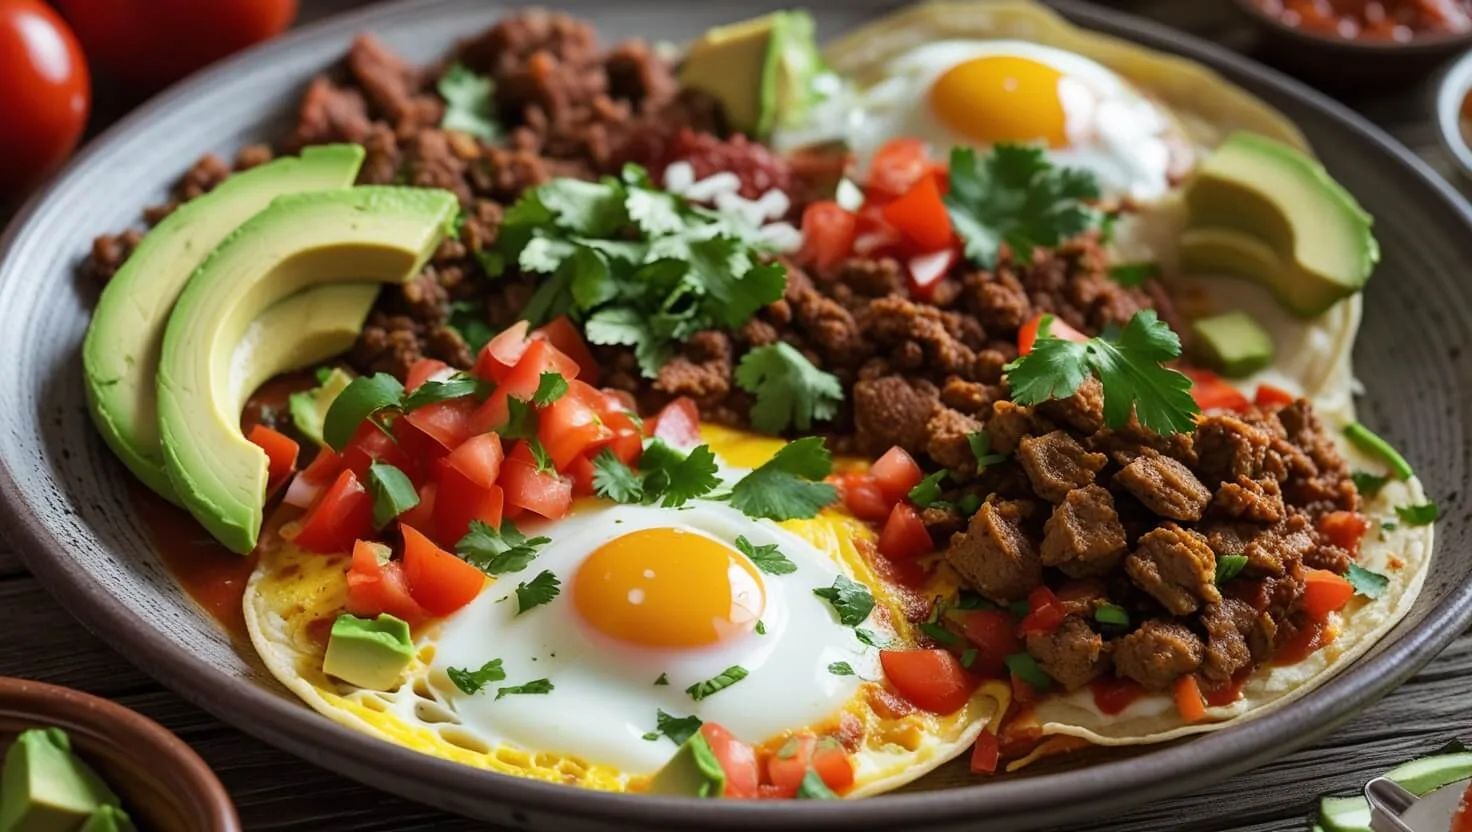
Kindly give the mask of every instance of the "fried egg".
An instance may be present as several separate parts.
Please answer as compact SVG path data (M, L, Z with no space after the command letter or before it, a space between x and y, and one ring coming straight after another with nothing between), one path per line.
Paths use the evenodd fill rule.
M901 136L923 139L933 154L943 156L953 145L985 148L1001 143L1039 144L1056 164L1088 169L1098 177L1103 195L1145 201L1160 197L1170 189L1174 155L1185 141L1172 115L1110 69L1086 57L1049 46L1016 40L952 40L928 43L902 54L888 64L885 80L857 94L861 113L850 129L850 142L861 162L866 163L887 140Z
M752 519L719 501L695 501L678 510L586 499L563 519L521 529L550 539L525 571L495 578L465 609L415 631L416 656L398 689L385 692L356 689L322 673L326 631L345 603L347 557L309 554L268 533L246 595L246 614L253 642L272 673L307 703L340 723L427 754L507 774L615 791L640 791L678 748L659 728L659 713L718 723L739 738L772 752L795 734L833 735L846 745L856 770L850 797L887 791L914 779L966 750L985 726L995 731L1011 697L1007 684L989 681L960 712L942 716L911 707L886 687L875 646L914 647L922 637L911 617L930 597L954 597L958 578L941 563L922 588L902 586L880 571L873 529L835 506L810 519L779 523ZM701 436L718 457L728 483L773 456L783 442L706 425ZM840 574L865 586L875 598L874 610L858 628L841 624L833 607L812 591L832 586ZM558 577L562 590L550 602L519 613L515 587L545 570ZM473 670L500 658L505 678L470 694L453 684L449 670ZM765 570L746 553L774 544L792 565L791 570ZM552 683L550 692L498 696L498 689L544 679ZM736 667L746 675L724 687L706 685Z

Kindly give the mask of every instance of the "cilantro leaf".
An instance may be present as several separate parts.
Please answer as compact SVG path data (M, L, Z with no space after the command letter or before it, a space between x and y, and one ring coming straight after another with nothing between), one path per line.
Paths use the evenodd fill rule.
M837 575L831 587L815 588L813 594L828 601L833 608L843 626L856 627L868 618L875 605L875 600L865 586L843 575Z
M1238 555L1221 555L1216 558L1215 575L1215 583L1221 585L1231 580L1241 573L1248 560L1246 555L1236 554Z
M700 701L733 685L747 677L749 671L738 665L733 665L711 679L696 683L687 688L685 692L695 701Z
M803 354L785 342L778 342L750 350L744 355L735 371L734 378L740 387L753 395L755 400L750 412L752 426L765 433L778 434L793 426L800 430L809 430L814 420L827 420L836 415L838 406L843 400L843 386L836 377L813 366Z
M555 465L547 450L538 437L533 436L525 440L534 462L536 470L540 473L556 472Z
M860 642L870 647L882 649L888 648L891 644L891 640L883 638L869 630L861 628L855 628L855 635Z
M683 454L659 440L653 440L645 450L639 462L644 475L645 502L651 502L658 498L660 505L669 508L679 507L689 501L706 495L716 488L720 481L714 455L707 445L700 445Z
M826 783L814 768L809 767L799 785L796 798L803 800L835 800L839 797L828 787Z
M456 544L456 552L469 563L489 575L494 576L523 571L538 554L537 548L551 542L550 538L543 536L527 539L509 519L503 519L498 530L479 520L471 520L467 534Z
M662 672L653 684L656 686L666 686L670 685L667 673Z
M494 96L495 86L492 79L479 75L457 62L448 67L437 83L437 90L447 104L440 125L443 129L464 132L490 142L496 141L500 137L501 129L495 118L494 107Z
M735 547L763 572L772 575L780 575L794 573L798 567L779 550L778 544L771 543L758 546L751 544L745 536L738 536L735 540Z
M519 583L515 589L518 608L516 615L520 615L535 607L549 603L560 594L560 580L549 570L544 570L528 582Z
M1410 525L1428 525L1434 523L1439 518L1439 508L1433 501L1418 505L1406 506L1398 506L1395 510L1400 519Z
M806 437L785 445L768 461L746 475L733 486L730 496L731 505L751 517L780 521L813 517L837 498L835 486L820 481L832 472L831 456L820 437Z
M1158 278L1161 274L1160 266L1153 262L1135 262L1115 265L1109 268L1108 275L1117 284L1127 287L1137 287L1151 279Z
M449 678L458 689L468 695L473 695L480 691L486 684L505 680L505 674L502 664L502 660L498 658L486 662L480 669L472 671L467 668L448 667L446 671Z
M763 620L758 619L755 625L755 632L759 635L766 635L767 631L766 626Z
M486 319L483 306L473 301L452 301L449 306L448 326L459 333L472 355L477 354L493 338L495 333Z
M459 372L444 380L428 380L404 397L400 405L401 412L409 413L428 405L470 396L483 397L493 385L476 378L467 373Z
M968 443L975 457L978 474L991 465L998 464L1005 461L1009 455L991 452L990 438L986 431L982 429L967 435Z
M827 668L830 674L838 676L853 676L857 675L853 667L847 662L836 662L830 663Z
M534 680L521 685L504 687L499 688L495 699L498 700L508 695L544 694L552 692L555 688L548 678Z
M924 509L939 501L942 492L940 484L949 474L949 470L943 469L925 477L908 492L908 498L919 508Z
M1006 376L1015 402L1032 406L1048 399L1065 398L1075 393L1091 372L1101 380L1104 396L1104 418L1107 425L1116 429L1128 424L1132 410L1141 425L1161 435L1193 431L1200 410L1191 395L1191 379L1161 364L1180 356L1180 338L1150 309L1138 311L1115 339L1097 336L1081 343L1054 338L1041 327L1032 352L1006 365Z
M667 737L676 745L682 745L701 728L703 721L697 716L676 717L657 708L657 731Z
M950 152L949 189L944 199L954 227L964 243L967 257L980 266L993 269L1004 242L1018 261L1029 264L1035 247L1052 247L1101 224L1101 213L1085 202L1099 199L1100 193L1094 174L1083 169L1054 167L1041 147L998 143L983 160L969 147L956 147Z
M418 505L420 501L419 495L410 479L398 468L390 464L375 461L370 464L368 471L368 487L373 503L372 509L374 526L381 529L396 517Z
M515 396L507 396L507 408L508 416L507 423L495 431L504 439L534 439L537 435L539 424L539 415L529 402Z
M1365 497L1374 497L1390 479L1390 475L1377 475L1362 471L1353 471L1350 476L1358 491Z
M676 233L685 228L685 220L681 214L679 200L672 194L652 190L645 187L630 188L625 201L625 207L631 220L647 234L653 236Z
M569 387L567 380L560 374L555 372L543 372L540 377L538 386L532 397L532 403L540 407L546 407L559 399L568 391Z
M393 376L383 373L376 373L371 376L360 376L355 378L339 393L330 406L324 419L322 433L327 444L339 452L343 450L364 420L370 420L381 411L388 408L397 407L404 395L403 385Z
M1356 593L1371 599L1380 598L1389 583L1389 577L1364 568L1351 562L1344 576L1354 588Z
M593 461L594 472L593 481L595 494L618 503L641 503L644 498L644 484L641 476L616 457L610 449L604 448Z

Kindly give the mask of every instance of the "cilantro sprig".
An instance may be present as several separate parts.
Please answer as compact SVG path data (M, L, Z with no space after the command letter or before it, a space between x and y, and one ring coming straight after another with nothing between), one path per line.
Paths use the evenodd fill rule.
M529 539L509 520L503 518L499 530L479 520L471 520L467 534L456 544L456 552L469 563L491 576L519 572L525 569L537 555L540 547L552 541L544 535Z
M1101 197L1095 174L1082 169L1053 166L1042 148L999 143L984 158L968 147L956 147L950 153L949 188L944 200L954 228L964 243L967 257L984 268L995 267L1002 244L1006 244L1017 261L1029 264L1035 247L1051 247L1101 225L1104 215L1089 203Z
M661 709L657 709L656 714L657 732L668 738L676 745L682 745L701 728L703 722L700 718L695 716L677 717L667 713Z
M785 445L767 462L750 472L732 487L730 498L731 505L751 517L781 521L814 517L837 498L835 486L821 481L832 472L831 455L820 437L805 437Z
M833 418L843 398L843 386L836 376L818 369L800 352L784 341L751 349L742 358L734 373L736 383L755 398L749 415L752 426L765 433L779 434L791 427L804 431L809 430L814 422Z
M719 482L714 454L705 444L684 453L656 439L648 443L642 454L637 472L621 461L609 449L604 449L593 461L593 485L597 495L616 502L628 504L657 504L667 507L679 507L690 501L707 495L717 487Z
M503 681L506 677L501 658L489 660L477 670L466 668L447 667L446 672L451 681L459 690L468 695L473 695L477 693L489 683Z
M377 373L371 376L356 376L334 399L323 420L322 434L325 442L335 450L342 451L365 420L389 435L388 417L394 414L408 413L430 404L471 396L481 399L488 395L493 386L465 373L456 373L445 379L427 381L412 392L406 392L402 384L394 377L385 373Z
M733 685L747 677L749 671L738 665L732 665L711 679L695 683L687 688L685 692L695 701L699 701L709 697Z
M437 83L437 90L446 103L440 127L467 133L487 141L496 141L500 136L501 130L494 113L494 83L492 79L480 75L457 63L448 67Z
M843 575L838 575L831 586L815 588L812 594L829 602L842 625L848 627L857 627L867 619L875 606L875 599L865 586Z
M797 570L797 566L780 551L778 544L774 543L754 545L743 534L735 538L735 548L750 560L762 572L773 575L791 574Z
M549 603L559 595L561 583L554 573L549 570L544 570L528 582L519 583L514 590L518 606L516 615L520 615L536 607Z

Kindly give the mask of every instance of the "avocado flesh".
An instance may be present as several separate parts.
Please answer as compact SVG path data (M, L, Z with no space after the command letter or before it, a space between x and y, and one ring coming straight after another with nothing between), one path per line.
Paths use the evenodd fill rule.
M349 350L356 341L383 284L345 283L314 287L299 292L275 304L251 323L236 348L231 367L233 397L232 409L238 416L252 393L268 380L278 375L319 365ZM281 333L295 333L294 337L281 337Z
M118 805L117 798L84 763L72 754L66 735L56 729L32 729L20 733L5 756L3 772L0 776L0 832L69 832L80 827L104 804Z
M652 794L691 797L718 798L725 794L726 776L709 743L701 733L697 732L690 737L670 760L651 779L647 793Z
M317 388L292 394L288 401L290 415L294 426L298 432L318 445L324 445L323 430L326 414L337 397L353 381L354 375L334 366L326 379Z
M136 828L127 813L120 808L109 805L103 805L92 814L78 832L135 832Z
M153 228L103 290L84 341L83 356L89 408L99 432L123 463L151 489L174 502L180 501L164 469L157 422L155 380L168 316L195 269L219 243L278 196L307 191L342 188L353 184L365 153L358 145L328 145L305 148L300 157L283 158L231 176L210 192L184 204Z
M374 619L366 619L343 613L334 621L323 662L323 672L362 689L389 691L396 687L414 656L414 648L408 623L391 615L381 614Z
M1180 241L1180 264L1188 271L1210 274L1216 272L1259 282L1272 290L1289 310L1302 317L1313 317L1362 289L1379 257L1378 245L1371 232L1371 218L1316 160L1290 147L1253 133L1234 132L1202 165L1184 191L1190 219Z
M239 426L240 378L232 370L234 355L251 322L272 305L308 287L345 283L401 283L411 279L431 256L459 207L454 195L442 190L389 187L365 187L291 195L280 198L235 231L196 271L178 300L166 329L157 381L160 431L166 470L183 505L225 546L242 555L253 550L260 530L267 479L267 457L242 435ZM296 338L299 333L282 333L282 337Z
M721 101L728 128L757 139L766 139L777 125L790 125L801 120L814 100L813 79L824 67L816 45L814 21L807 12L798 10L774 12L757 18L710 29L690 49L679 69L680 85L701 89Z
M1239 310L1193 321L1193 348L1204 365L1230 378L1243 378L1272 364L1275 351L1271 335L1249 315Z

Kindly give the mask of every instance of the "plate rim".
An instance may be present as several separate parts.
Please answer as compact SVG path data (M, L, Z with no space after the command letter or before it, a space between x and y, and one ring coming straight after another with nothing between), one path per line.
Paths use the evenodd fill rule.
M383 791L480 818L530 823L526 811L596 822L618 821L677 826L748 828L795 825L810 829L961 824L983 811L1001 825L1054 823L1088 814L1098 817L1218 782L1308 744L1394 689L1433 659L1472 622L1472 581L1455 590L1394 644L1350 668L1294 704L1239 726L1121 760L1100 763L1078 770L930 792L901 794L837 804L713 802L694 799L601 793L495 774L421 754L343 727L295 701L253 685L221 684L222 673L132 615L127 605L84 571L68 568L63 541L33 512L9 463L0 458L0 516L4 533L26 566L53 598L94 634L164 686L229 725L311 763ZM29 229L54 210L51 197L92 161L177 104L204 95L236 73L267 65L275 53L310 48L320 38L345 36L362 29L388 27L404 18L464 5L464 0L400 0L334 15L228 59L153 98L97 136L46 187L23 204L0 238L0 279L17 270L10 254ZM1260 89L1270 89L1326 116L1340 128L1357 134L1432 190L1468 229L1472 229L1472 207L1422 160L1371 122L1328 96L1236 52L1136 15L1068 0L1044 0L1078 25L1190 59L1214 70L1226 69ZM596 0L564 0L556 5L574 13L599 6ZM485 3L514 13L521 3ZM1067 806L1056 805L1060 792L1071 796Z

